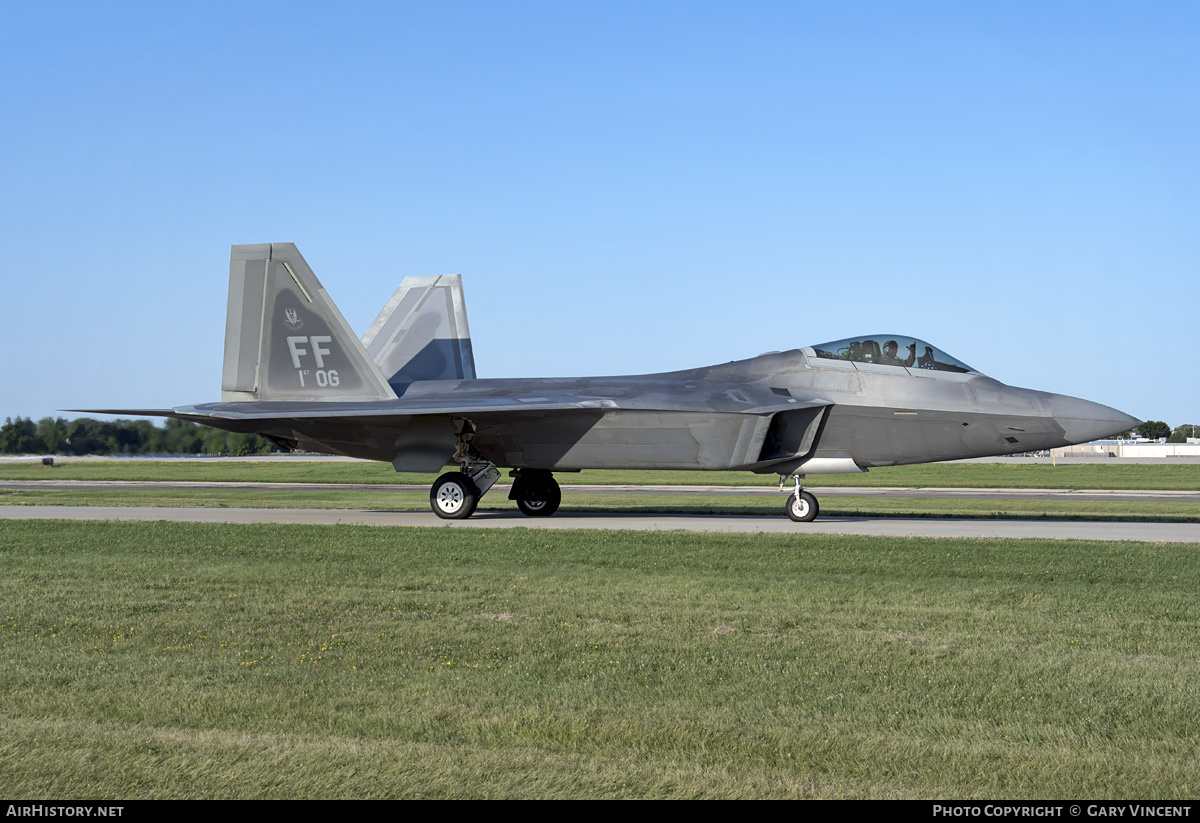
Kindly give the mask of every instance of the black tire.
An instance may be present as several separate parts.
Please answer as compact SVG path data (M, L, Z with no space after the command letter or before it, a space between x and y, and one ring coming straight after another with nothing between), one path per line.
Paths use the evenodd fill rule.
M431 487L430 496L431 509L441 519L465 519L470 517L475 511L481 496L474 482L463 472L450 472L439 477Z
M801 490L799 500L794 492L789 496L786 507L787 514L792 521L799 522L810 522L818 516L819 507L815 496L806 491Z
M535 487L524 489L516 499L517 506L522 513L531 517L547 517L553 515L559 508L561 501L561 489L555 478L551 477L544 483L540 483Z

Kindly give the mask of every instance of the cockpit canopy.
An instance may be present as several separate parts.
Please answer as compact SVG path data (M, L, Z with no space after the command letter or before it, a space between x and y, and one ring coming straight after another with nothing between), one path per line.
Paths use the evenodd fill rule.
M885 365L964 373L976 370L920 339L898 335L871 335L845 339L812 347L819 358Z

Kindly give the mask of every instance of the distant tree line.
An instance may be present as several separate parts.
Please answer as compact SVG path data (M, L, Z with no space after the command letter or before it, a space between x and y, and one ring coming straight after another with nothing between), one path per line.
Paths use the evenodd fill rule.
M169 417L161 428L146 419L109 421L81 418L69 421L63 418L44 417L35 423L29 418L7 418L0 430L0 454L148 455L155 454L185 454L240 455L268 454L278 450L274 444L259 435L228 432Z
M1177 427L1172 431L1168 438L1168 443L1185 443L1188 438L1196 438L1200 437L1199 428L1196 424L1186 424Z
M1117 436L1121 439L1131 439L1136 436L1154 440L1166 439L1168 443L1186 443L1187 439L1199 437L1200 426L1193 424L1185 424L1173 428L1163 421L1149 420L1129 431Z

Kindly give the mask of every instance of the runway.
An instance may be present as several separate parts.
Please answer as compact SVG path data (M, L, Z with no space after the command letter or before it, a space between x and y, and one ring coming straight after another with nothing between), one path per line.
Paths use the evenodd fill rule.
M1115 490L971 488L911 487L834 487L804 486L818 497L875 497L937 499L1054 500L1200 502L1200 490ZM427 484L395 484L172 481L0 480L0 489L27 490L177 490L204 489L368 491L381 493L404 492L429 492ZM779 496L783 500L776 484L753 486L664 485L583 485L561 484L563 494L616 495L656 495ZM488 494L507 496L510 486L497 483Z
M467 521L444 521L429 512L415 512L315 509L273 509L42 506L0 506L0 520L52 519L193 522L218 523L284 523L318 525L349 524L398 527L576 529L631 530L742 533L784 533L802 537L809 534L847 534L886 537L1023 538L1141 541L1200 544L1200 524L1025 520L821 517L810 523L794 523L782 515L744 516L702 515L594 514L561 512L549 518L529 518L515 512L479 512Z
M775 512L759 515L728 515L560 512L550 518L528 518L514 511L480 511L467 521L443 521L430 512L340 509L62 506L0 505L0 519L49 519L248 523L346 524L404 527L667 530L734 533L845 534L902 537L1021 538L1152 541L1200 543L1200 524L1061 520L821 516L812 523L798 524ZM820 497L855 497L1062 500L1155 501L1200 502L1200 491L862 487L811 487L807 489ZM48 491L242 489L247 490L362 491L379 493L428 492L428 485L177 481L3 480L0 489ZM714 495L736 497L782 496L774 483L757 486L688 486L562 485L564 494L615 495ZM497 484L489 494L507 496L509 486Z

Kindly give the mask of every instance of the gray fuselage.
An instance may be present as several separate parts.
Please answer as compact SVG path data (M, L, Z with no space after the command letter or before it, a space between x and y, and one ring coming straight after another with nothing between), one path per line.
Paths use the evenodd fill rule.
M330 427L327 421L294 420L287 430L268 433L306 448L392 461L400 468L417 468L417 451L445 451L453 441L453 418L469 419L476 428L474 447L497 466L565 471L585 469L737 469L779 474L859 471L872 467L1025 452L1084 442L1129 428L1137 420L1109 407L1072 397L1008 386L975 371L956 372L818 358L808 347L689 371L610 377L417 381L401 388L399 400L373 405L375 437L352 424ZM406 466L406 442L411 444L416 462ZM411 432L394 440L400 423ZM449 406L472 410L455 413L441 411ZM538 408L552 400L554 408Z

